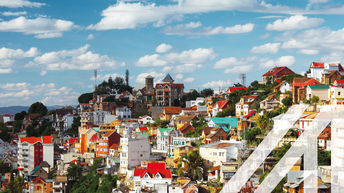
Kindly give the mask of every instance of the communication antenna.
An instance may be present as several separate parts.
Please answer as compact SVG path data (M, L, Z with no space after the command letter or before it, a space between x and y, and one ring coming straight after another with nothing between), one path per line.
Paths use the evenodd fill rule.
M241 79L241 83L244 87L246 84L246 74L245 73L241 73L240 72L239 77Z
M95 69L94 72L95 83L94 87L94 91L96 91L97 85L97 69Z

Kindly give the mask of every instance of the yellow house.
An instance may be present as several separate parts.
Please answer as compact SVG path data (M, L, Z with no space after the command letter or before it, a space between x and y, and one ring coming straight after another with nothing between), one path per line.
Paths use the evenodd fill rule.
M186 145L178 145L180 146L175 146L174 151L174 168L178 168L179 161L180 157L181 156L186 153L190 152L194 150L194 147Z
M121 122L122 121L116 120L114 121L113 121L109 124L107 124L99 125L99 131L101 134L105 134L109 131L113 131L116 130L116 127L120 126Z

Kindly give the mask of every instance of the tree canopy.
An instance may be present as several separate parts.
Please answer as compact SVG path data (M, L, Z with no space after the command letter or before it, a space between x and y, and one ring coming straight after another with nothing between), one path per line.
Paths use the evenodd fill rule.
M204 97L212 96L214 92L214 90L210 88L206 88L201 91L201 95Z
M16 113L15 115L15 119L16 121L19 120L23 120L25 116L26 114L27 116L27 112L25 111L21 111L20 113Z
M234 106L230 106L226 108L222 111L219 111L216 116L217 117L222 117L231 116L235 116L235 108Z
M286 97L288 98L284 98L282 101L283 104L288 107L292 105L292 97Z
M81 94L78 98L78 102L81 103L89 103L89 101L93 99L93 93L83 93L85 94Z
M36 102L34 103L30 106L30 107L28 111L29 114L37 114L35 113L42 115L46 115L48 111L46 106L42 103L40 102Z
M204 165L204 160L200 155L198 151L192 151L188 153L181 156L181 159L179 159L180 164L183 165L184 163L184 167L180 167L178 170L178 176L184 177L188 177L193 181L198 180L202 180L203 178L203 171L206 171L206 169Z
M265 114L260 116L259 116L256 122L259 128L264 130L265 129L268 127L269 123L269 119Z

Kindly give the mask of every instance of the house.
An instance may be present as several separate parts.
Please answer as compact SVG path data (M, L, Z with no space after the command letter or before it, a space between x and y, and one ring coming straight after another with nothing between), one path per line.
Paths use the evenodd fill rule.
M8 155L2 159L3 164L4 164L12 169L17 169L18 167L18 158L14 157L9 157Z
M327 193L331 193L331 187L330 185L323 182L320 178L319 173L316 177L315 175L311 173L307 173L303 171L289 171L287 175L287 183L285 183L283 188L288 192L314 192L317 187L319 192ZM306 182L307 186L303 186Z
M310 100L313 96L318 96L320 101L329 101L329 91L330 85L308 85L306 91L306 100Z
M208 126L211 127L222 127L225 132L228 133L229 133L232 128L237 128L238 119L235 117L212 117L210 121L208 122Z
M190 129L191 132L194 128L191 124L185 124L178 130L183 134L187 133Z
M173 157L173 168L178 168L178 167L180 156L184 155L185 153L189 153L189 152L194 150L195 148L195 147L188 145L176 145L174 146Z
M226 92L227 95L232 93L236 90L247 90L247 88L245 87L229 87Z
M102 125L104 124L104 120L106 115L110 115L112 113L108 111L94 111L92 112L84 112L80 115L81 119L80 118L81 126L82 127L92 124L97 125Z
M170 75L168 73L165 78L161 81L163 81L163 83L156 83L155 89L156 95L155 93L157 100L157 104L160 106L171 106L173 105L175 100L180 100L182 97L184 93L184 84L182 83L174 83L174 81Z
M324 129L318 137L319 141L319 147L325 150L330 151L331 151L331 127L328 127Z
M329 90L329 95L330 101L332 105L340 104L344 104L344 85L340 84L336 84L338 85L332 85Z
M173 115L177 115L181 113L181 107L172 107L168 106L170 107L164 107L163 112L160 116L160 119L163 120L171 120L171 119Z
M189 180L185 181L185 182L180 184L178 188L179 188L179 192L177 193L196 193L200 192L198 190L198 186L196 182L193 182ZM171 190L168 192L172 192Z
M246 131L254 127L255 124L259 116L259 115L256 110L251 110L248 114L244 116L240 119L238 121L238 125L237 130L233 130L236 132L232 133L232 138L230 139L235 139L239 138L240 139L241 134Z
M208 131L204 130L203 129L204 133L204 138L202 139L204 139L206 144L211 143L217 142L222 140L226 140L227 136L227 135L223 128L219 127L213 127L207 135L206 132ZM202 133L202 138L203 136L203 131Z
M52 193L55 191L52 188L52 183L50 181L42 179L42 178L38 176L39 177L34 178L30 184L29 186L29 190L31 190L28 192L43 192Z
M342 75L336 70L332 70L334 71L328 71L324 73L323 74L321 79L321 83L324 84L333 84L335 80L340 79Z
M53 180L52 186L54 190L54 193L61 192L59 193L63 192L61 193L69 192L67 191L71 188L68 182L68 176L62 175L57 175Z
M114 144L118 144L120 143L120 139L121 137L114 129L113 131L109 131L105 134L101 135L101 137L98 141L98 143L96 146L96 157L107 157L108 154L109 156L110 146L112 146Z
M223 140L213 143L211 143L200 146L199 151L202 158L205 159L205 164L212 167L220 164L223 162L228 162L233 159L236 160L238 159L239 149L246 147L245 142L239 141L235 141Z
M134 190L139 190L147 188L153 188L158 184L171 184L172 180L172 176L171 171L170 169L166 169L166 163L162 162L152 162L154 163L149 163L148 162L147 167L139 167L135 168L133 178L133 184ZM155 191L158 192L166 192L164 191Z
M142 162L140 161L148 160L150 159L151 147L147 137L147 134L141 134L143 135L129 136L125 136L120 139L120 168L119 173L124 174L129 170L134 168Z
M280 102L275 95L271 94L267 96L264 100L260 102L260 108L265 111L273 111L279 107L280 106Z
M108 111L112 113L110 114L115 114L115 110L117 106L115 102L98 102L93 105L93 109L96 111Z
M223 101L217 101L215 105L213 107L212 112L212 116L216 116L218 112L222 111L228 107L230 107L230 103L227 101L221 100Z
M196 100L194 100L186 101L186 107L191 107L199 105L200 103L204 103L204 97L197 97Z
M338 79L334 81L333 85L344 85L344 80Z
M184 126L186 124L190 124L193 122L191 121L196 121L196 122L200 119L197 117L192 115L188 116L187 115L185 116L180 116L180 117L176 119L175 123L177 127L177 130L181 130L179 129Z
M285 80L281 82L278 84L278 85L274 87L274 92L277 92L278 90L282 93L284 93L288 91L291 91L291 87L292 88L289 83Z
M265 85L267 83L268 77L271 77L271 82L277 81L279 79L284 76L291 74L295 74L294 72L287 67L286 66L282 66L280 67L275 67L270 70L263 75L262 77L262 81Z
M94 136L94 134L98 133L97 131L92 128L89 128L79 127L79 142L75 142L75 153L79 153L84 154L86 152L90 151L90 144L93 143L89 140Z
M157 144L155 148L153 146L153 152L167 153L168 154L172 153L172 149L169 148L170 144L174 143L173 142L173 138L182 136L182 134L178 131L171 128L159 128L157 131Z
M36 166L34 169L33 171L32 169L30 176L35 177L39 177L43 179L44 180L48 179L49 175L47 171L45 170L40 166Z
M253 111L253 103L257 101L258 103L262 100L261 99L258 95L246 95L242 97L241 97L240 101L236 103L236 117L239 118L241 116L247 115L252 109Z
M149 123L154 123L155 122L152 117L148 115L145 115L139 118L141 119L139 120L140 124L144 124L145 125Z
M306 78L294 77L292 87L293 85L292 91L293 103L296 104L300 103L300 101L302 101L306 99L306 90L307 86L312 85L321 85L321 83L317 80L314 78Z
M28 175L30 171L34 170L33 169L41 164L41 162L45 161L49 163L50 165L54 165L54 153L53 136L44 136L40 137L22 137L20 138L18 146L20 150L19 152L18 161L18 165L19 174L22 175Z
M120 145L121 144L114 144L116 143L112 144L109 148L109 156L118 156L119 154L119 150L118 152Z
M337 71L341 74L343 74L344 71L343 68L340 63L325 63L313 62L312 64L311 62L309 73L307 73L307 78L314 78L319 81L323 81L322 80L324 74L328 74L329 71ZM325 78L324 81L326 81ZM339 79L341 78L336 78Z
M116 109L116 114L119 118L119 119L123 120L127 120L132 118L132 113L130 109L128 107L124 106L118 106Z

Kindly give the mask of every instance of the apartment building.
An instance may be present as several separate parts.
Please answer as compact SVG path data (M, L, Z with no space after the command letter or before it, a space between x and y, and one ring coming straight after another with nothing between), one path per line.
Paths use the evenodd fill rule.
M240 101L236 103L236 117L244 116L248 114L252 109L253 111L253 103L256 101L261 102L261 100L259 96L257 95L246 95L242 97L241 97Z
M165 78L161 81L163 81L163 83L157 83L155 87L156 96L157 100L157 104L160 106L172 106L174 102L175 99L181 99L184 93L184 84L182 83L174 83L174 81L170 75L168 73Z

